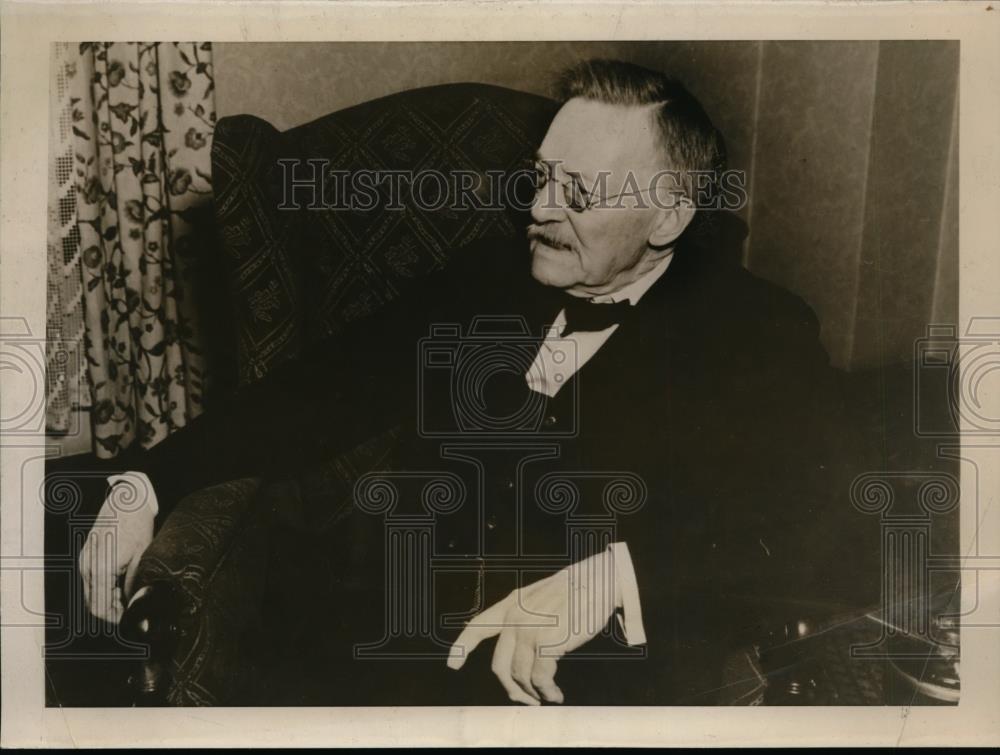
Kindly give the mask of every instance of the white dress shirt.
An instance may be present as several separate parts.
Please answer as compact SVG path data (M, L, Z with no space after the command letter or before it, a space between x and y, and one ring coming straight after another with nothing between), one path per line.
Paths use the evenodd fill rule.
M619 326L615 324L601 331L575 331L563 338L566 321L565 310L561 310L550 327L531 366L525 376L529 388L553 398L570 378L589 361L606 342ZM615 588L618 592L615 602L621 610L618 619L628 645L640 645L646 642L637 582L632 562L626 542L616 542L609 545L608 556L612 559L615 578ZM615 292L592 298L593 303L615 303L627 301L634 306L639 300L665 272L673 257L672 252L641 277Z
M525 376L529 388L553 398L565 383L594 356L619 326L615 324L602 331L575 331L562 338L562 333L566 325L566 310L561 310L550 327L535 359ZM673 256L671 252L644 275L616 292L592 298L593 303L613 303L627 301L634 306L645 293L665 272Z

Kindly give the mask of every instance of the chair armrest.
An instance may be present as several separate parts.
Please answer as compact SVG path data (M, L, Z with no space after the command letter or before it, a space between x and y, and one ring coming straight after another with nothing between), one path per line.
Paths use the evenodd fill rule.
M234 677L231 657L239 654L244 646L259 602L252 599L263 587L266 541L264 536L272 507L259 494L261 480L249 477L210 487L185 497L171 513L144 554L137 571L134 592L121 622L123 637L147 645L150 652L130 681L138 704L198 705L217 704L248 681Z
M813 616L785 623L761 638L754 648L759 666L767 680L763 703L767 705L795 706L800 705L881 705L887 703L886 667L881 658L854 656L854 650L877 642L883 626L872 618L877 609L872 607L866 610L857 608L848 612Z

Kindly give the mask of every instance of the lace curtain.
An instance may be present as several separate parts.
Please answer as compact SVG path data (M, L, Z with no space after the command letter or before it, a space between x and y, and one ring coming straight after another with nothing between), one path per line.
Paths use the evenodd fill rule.
M71 412L78 406L90 406L90 396L85 384L86 376L81 370L83 335L83 300L80 270L80 236L77 223L70 81L77 71L73 49L68 43L57 43L52 46L49 134L48 191L48 242L47 311L46 430L65 434L71 427Z
M211 198L209 148L216 120L210 43L84 43L60 48L56 56L56 83L62 76L70 101L52 111L59 114L54 197L58 223L50 216L50 332L82 337L96 454L110 458L134 442L148 448L200 413L204 377L197 325L189 296L190 259L193 249L190 212ZM57 429L73 399L65 387L73 384L71 375L60 376L58 365L50 364L48 391L50 426ZM72 172L73 192L65 188L66 165ZM72 133L70 148L61 137L66 123Z

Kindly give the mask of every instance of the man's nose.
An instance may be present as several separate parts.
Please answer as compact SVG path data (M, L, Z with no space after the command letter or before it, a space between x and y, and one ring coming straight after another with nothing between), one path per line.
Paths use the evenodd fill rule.
M531 216L534 222L539 224L556 220L562 219L566 211L564 198L554 182L549 182L535 193L534 201L531 206Z

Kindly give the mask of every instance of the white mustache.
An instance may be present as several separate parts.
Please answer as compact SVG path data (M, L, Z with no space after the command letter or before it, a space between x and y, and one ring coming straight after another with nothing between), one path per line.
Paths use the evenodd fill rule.
M537 240L551 247L559 249L571 249L572 245L546 232L540 226L530 225L527 230L527 236L529 241Z

